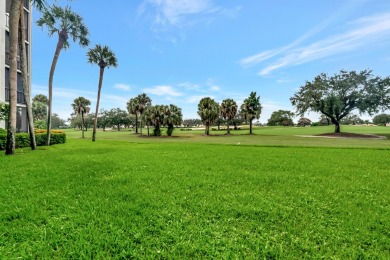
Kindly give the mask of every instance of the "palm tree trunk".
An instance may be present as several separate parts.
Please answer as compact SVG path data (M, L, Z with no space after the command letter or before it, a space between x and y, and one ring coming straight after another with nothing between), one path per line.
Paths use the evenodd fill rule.
M96 134L97 122L98 112L100 100L100 96L102 85L103 78L104 72L104 67L100 67L99 81L98 90L97 102L96 106L94 122L92 137L92 141L95 141L96 139Z
M36 150L36 144L34 128L32 109L32 106L30 98L30 91L29 78L27 66L27 58L25 44L26 35L25 34L26 31L24 27L25 20L24 17L24 9L21 3L19 8L20 12L19 27L19 47L21 56L20 60L21 60L22 81L24 97L26 102L26 106L29 128L30 146L32 150Z
M82 110L81 114L82 120L82 138L86 138L84 136L84 124L85 126L84 121L84 113Z
M13 155L15 152L15 137L16 129L17 97L17 57L18 35L18 25L20 13L19 8L21 1L12 1L11 6L9 20L10 47L10 65L9 76L10 80L9 87L10 96L9 101L9 109L7 129L7 137L5 153L7 155Z
M50 146L51 125L52 102L52 87L54 74L57 62L61 51L63 47L63 45L67 38L67 32L64 30L62 30L59 35L59 37L57 45L54 56L53 58L49 76L49 82L48 93L49 91L48 100L48 104L47 125L46 146Z
M142 115L140 115L140 133L142 136Z
M250 124L250 134L252 134L252 119L249 120Z
M227 134L230 134L229 123L227 123Z
M136 121L135 119L136 123L136 134L138 134L138 117L137 112L135 113Z

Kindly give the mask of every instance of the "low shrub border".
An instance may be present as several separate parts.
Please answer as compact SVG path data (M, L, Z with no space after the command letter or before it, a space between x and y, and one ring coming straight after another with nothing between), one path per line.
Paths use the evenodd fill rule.
M15 137L16 147L17 148L29 147L30 145L30 141L29 134L27 133L17 133ZM51 132L50 143L52 145L57 144L61 144L66 142L66 135L64 132L57 130L52 130ZM39 146L44 146L46 142L46 130L37 130L36 132L35 130L36 145ZM6 131L0 131L0 150L5 150L7 136Z

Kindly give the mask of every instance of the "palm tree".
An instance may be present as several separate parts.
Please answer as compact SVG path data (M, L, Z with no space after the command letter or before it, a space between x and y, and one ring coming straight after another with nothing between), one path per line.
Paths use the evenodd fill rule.
M227 134L230 134L230 130L229 127L230 121L234 119L237 113L237 111L238 107L236 102L232 99L226 99L222 101L220 108L221 112L221 116L223 117L227 124Z
M142 136L142 116L148 106L150 106L152 101L151 100L144 92L136 97L138 105L138 111L140 118L140 133Z
M245 119L245 120L249 120L250 126L250 134L252 134L252 122L254 118L259 119L261 113L262 107L260 103L260 96L256 96L256 92L251 92L248 98L246 98L241 106L241 111Z
M171 136L174 129L174 125L180 125L182 122L182 113L181 108L178 107L172 104L169 104L171 105L165 107L164 119L163 123L168 126L167 133L168 136Z
M86 114L90 112L90 107L87 106L91 105L91 104L90 100L87 99L83 97L77 97L71 105L72 106L75 113L76 114L81 115L82 123L82 138L86 138L84 136L84 130L85 126L84 121L84 114Z
M109 46L103 45L96 45L95 48L89 50L87 54L88 59L88 63L95 64L96 64L100 67L99 80L97 100L94 122L93 128L92 141L95 141L96 137L96 133L98 113L99 107L100 97L103 79L104 73L105 68L113 67L117 68L117 60L114 52L110 50Z
M27 58L25 40L26 42L26 31L24 27L25 25L24 9L22 3L19 7L20 16L19 20L18 37L18 42L20 54L22 82L24 98L25 98L27 115L29 127L30 146L32 150L36 150L36 143L34 127L33 113L32 108L32 104L30 98L29 76L28 72L27 63Z
M154 105L156 106L151 106L149 111L150 115L150 119L153 123L154 128L153 133L154 136L161 136L161 130L160 128L164 121L165 107L167 106L161 105Z
M17 96L17 69L18 35L18 26L20 14L20 9L21 1L11 1L9 20L10 47L10 52L9 56L10 60L10 67L9 76L10 84L9 88L10 92L9 105L8 117L7 130L7 137L5 153L7 155L13 155L15 151L15 138L16 128Z
M47 26L49 33L49 37L56 33L58 34L58 40L51 66L49 77L49 87L47 125L47 136L46 145L50 145L51 116L52 104L52 91L53 79L56 66L61 50L69 48L70 46L68 39L70 35L74 42L78 42L80 46L84 47L89 45L88 34L88 30L83 21L83 18L79 15L75 13L68 7L63 8L54 5L50 10L45 10L41 18L37 21L37 25L42 27Z
M205 134L209 136L209 129L211 124L213 124L218 117L219 115L219 104L209 97L206 97L201 99L198 105L198 114L201 118L202 121L205 126Z
M129 113L135 115L135 122L136 130L136 134L138 134L138 120L139 106L139 101L136 96L136 98L135 98L130 99L127 103L127 109Z

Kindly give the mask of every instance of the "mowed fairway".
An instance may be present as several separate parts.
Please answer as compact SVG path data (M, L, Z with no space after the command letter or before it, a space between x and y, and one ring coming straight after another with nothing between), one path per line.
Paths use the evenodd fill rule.
M381 140L305 138L294 136L324 131L331 128L295 129L256 129L256 136L242 135L204 137L198 133L173 133L181 137L165 138L149 138L137 136L127 131L98 133L96 143L80 138L80 131L69 131L67 144L40 148L34 152L19 148L13 157L0 156L0 258L8 259L19 258L174 258L178 259L195 258L331 258L340 259L373 258L386 259L390 257L390 140ZM373 133L386 133L387 128L376 128ZM355 128L357 132L369 132L364 128Z

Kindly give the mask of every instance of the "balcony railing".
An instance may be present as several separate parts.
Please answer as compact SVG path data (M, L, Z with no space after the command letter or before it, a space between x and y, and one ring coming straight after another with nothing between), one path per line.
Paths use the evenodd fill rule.
M10 55L9 51L6 50L5 53L5 64L9 66L10 64ZM18 56L17 59L17 69L19 69L20 71L21 67L20 56Z
M6 13L6 27L9 28L9 13Z
M17 103L22 104L26 104L24 96L23 91L17 91ZM5 101L8 101L9 103L10 97L10 93L9 88L5 88Z

